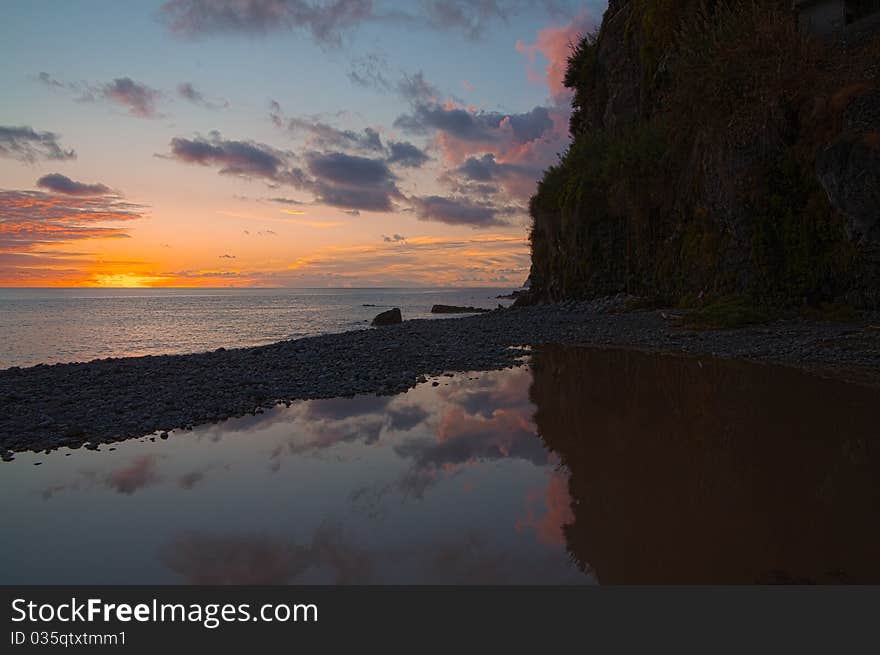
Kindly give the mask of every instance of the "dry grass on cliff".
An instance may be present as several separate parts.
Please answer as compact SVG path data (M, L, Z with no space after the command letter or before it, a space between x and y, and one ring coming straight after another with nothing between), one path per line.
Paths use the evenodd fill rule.
M789 11L777 4L749 0L721 5L710 12L703 4L683 18L677 31L674 55L671 65L671 83L663 102L668 116L676 117L672 127L684 137L697 131L710 132L719 136L745 139L776 129L787 120L786 114L815 86L823 46L799 31Z

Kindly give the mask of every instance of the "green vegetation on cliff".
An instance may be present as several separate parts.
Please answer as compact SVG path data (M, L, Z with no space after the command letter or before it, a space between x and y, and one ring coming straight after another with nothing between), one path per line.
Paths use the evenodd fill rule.
M740 297L755 305L795 305L833 301L875 307L878 300L880 217L871 218L872 207L850 209L828 180L858 197L863 171L844 170L853 159L849 150L843 164L832 159L824 176L817 173L817 157L845 137L850 148L859 143L862 168L876 167L880 159L870 137L878 132L871 121L850 125L852 104L875 93L878 39L844 47L821 43L799 31L788 1L635 0L611 3L599 33L585 36L572 50L565 82L573 91L570 149L545 174L530 204L533 292L536 300L579 298L626 291L677 303L690 298Z

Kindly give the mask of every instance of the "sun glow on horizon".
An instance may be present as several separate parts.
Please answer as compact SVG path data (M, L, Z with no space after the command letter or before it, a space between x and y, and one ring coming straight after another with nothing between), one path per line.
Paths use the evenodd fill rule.
M166 278L158 276L141 275L129 273L109 273L105 274L97 274L91 279L81 286L124 288L142 288L155 286L155 283L160 282Z

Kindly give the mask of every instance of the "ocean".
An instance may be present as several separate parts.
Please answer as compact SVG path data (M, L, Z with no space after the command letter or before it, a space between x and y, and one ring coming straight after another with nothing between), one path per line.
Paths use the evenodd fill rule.
M92 360L98 358L199 352L217 349L263 345L281 340L358 329L367 329L374 315L389 308L400 307L404 318L439 318L429 313L433 303L491 308L511 302L495 298L511 291L507 288L243 289L182 289L4 288L0 290L0 368Z

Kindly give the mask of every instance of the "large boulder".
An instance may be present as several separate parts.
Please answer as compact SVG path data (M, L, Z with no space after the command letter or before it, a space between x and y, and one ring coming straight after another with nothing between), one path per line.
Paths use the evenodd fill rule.
M374 326L384 326L398 324L402 322L402 316L399 308L393 308L393 309L380 313L373 319L372 324Z

